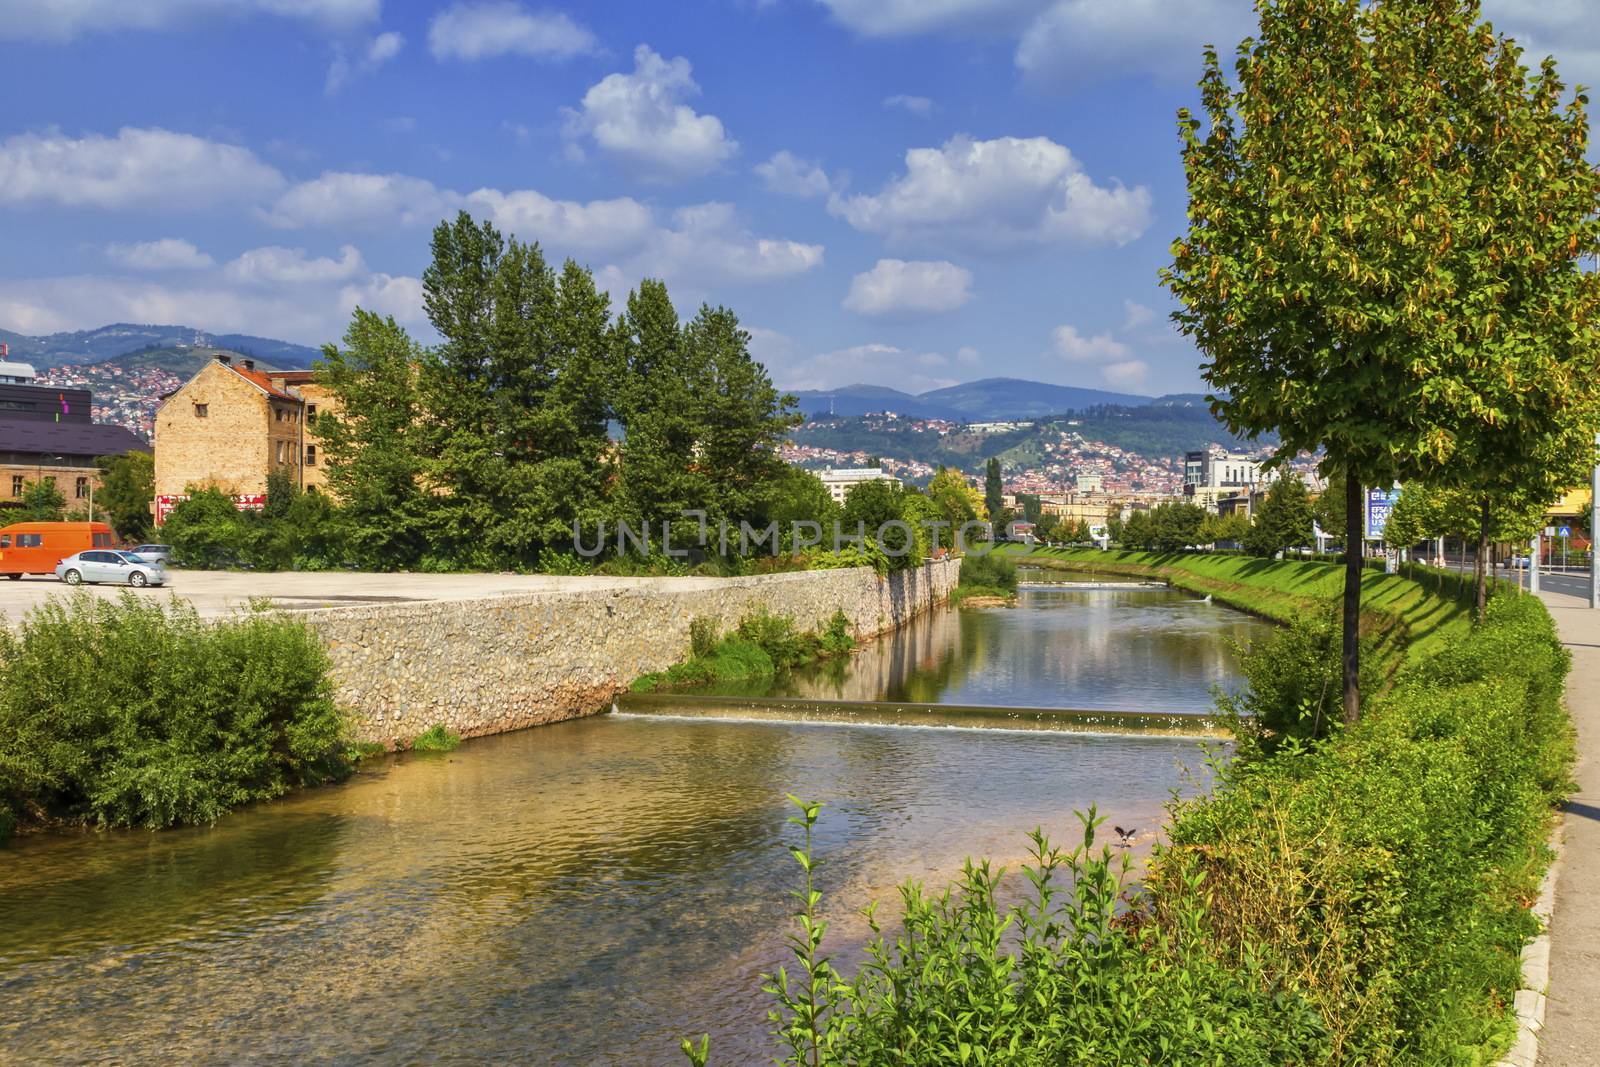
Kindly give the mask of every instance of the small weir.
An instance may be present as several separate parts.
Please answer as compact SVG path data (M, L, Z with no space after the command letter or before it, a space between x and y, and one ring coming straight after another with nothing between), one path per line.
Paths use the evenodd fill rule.
M723 696L688 693L623 694L613 705L614 716L753 722L775 722L955 729L1017 730L1201 738L1229 736L1217 718L1203 714L1150 712L1120 710L1023 707L885 701Z

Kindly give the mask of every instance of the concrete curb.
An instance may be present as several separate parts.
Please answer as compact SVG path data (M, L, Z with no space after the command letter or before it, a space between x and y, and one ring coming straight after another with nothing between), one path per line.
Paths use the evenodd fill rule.
M1539 1056L1539 1034L1543 1027L1547 1002L1551 945L1550 931L1564 842L1565 820L1562 815L1552 832L1550 845L1555 854L1542 881L1539 895L1531 910L1542 926L1540 933L1521 951L1521 987L1514 996L1514 1008L1518 1023L1517 1037L1509 1051L1493 1067L1536 1067Z

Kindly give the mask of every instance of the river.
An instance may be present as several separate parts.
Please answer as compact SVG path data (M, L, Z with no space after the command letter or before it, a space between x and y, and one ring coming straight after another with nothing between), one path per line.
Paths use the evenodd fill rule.
M1078 831L1072 811L1096 802L1111 821L1150 828L1172 789L1193 789L1201 754L1197 740L1068 732L698 720L646 715L606 715L470 742L450 755L381 759L346 784L256 806L201 829L32 836L0 851L0 1063L675 1063L678 1036L711 1030L718 1063L761 1061L765 1003L758 975L778 962L798 869L781 846L793 839L785 791L823 800L820 880L843 947L861 938L857 909L909 877L944 884L968 855L1022 856L1025 831L1039 825L1064 842ZM1234 678L1228 640L1248 638L1262 623L1170 590L1063 590L1025 590L1018 608L944 611L873 644L845 666L800 673L781 686L789 696L1203 711L1208 685Z

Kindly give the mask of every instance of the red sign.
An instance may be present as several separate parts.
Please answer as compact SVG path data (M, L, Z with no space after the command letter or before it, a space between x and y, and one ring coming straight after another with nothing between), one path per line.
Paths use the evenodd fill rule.
M164 525L172 510L180 503L188 499L188 494L169 494L155 497L155 520L157 526ZM231 498L237 510L262 510L266 502L266 494L249 494L247 495L235 495Z

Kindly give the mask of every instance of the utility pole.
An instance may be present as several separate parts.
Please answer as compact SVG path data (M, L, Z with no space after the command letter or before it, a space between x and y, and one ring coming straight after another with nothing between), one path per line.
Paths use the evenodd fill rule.
M1590 609L1600 609L1600 552L1596 551L1597 532L1593 527L1600 525L1594 517L1600 503L1600 433L1596 433L1595 439L1597 454L1592 476L1591 492L1590 569Z
M1532 549L1529 559L1529 592L1536 595L1540 592L1540 564L1543 544L1542 531L1535 533L1532 542Z

